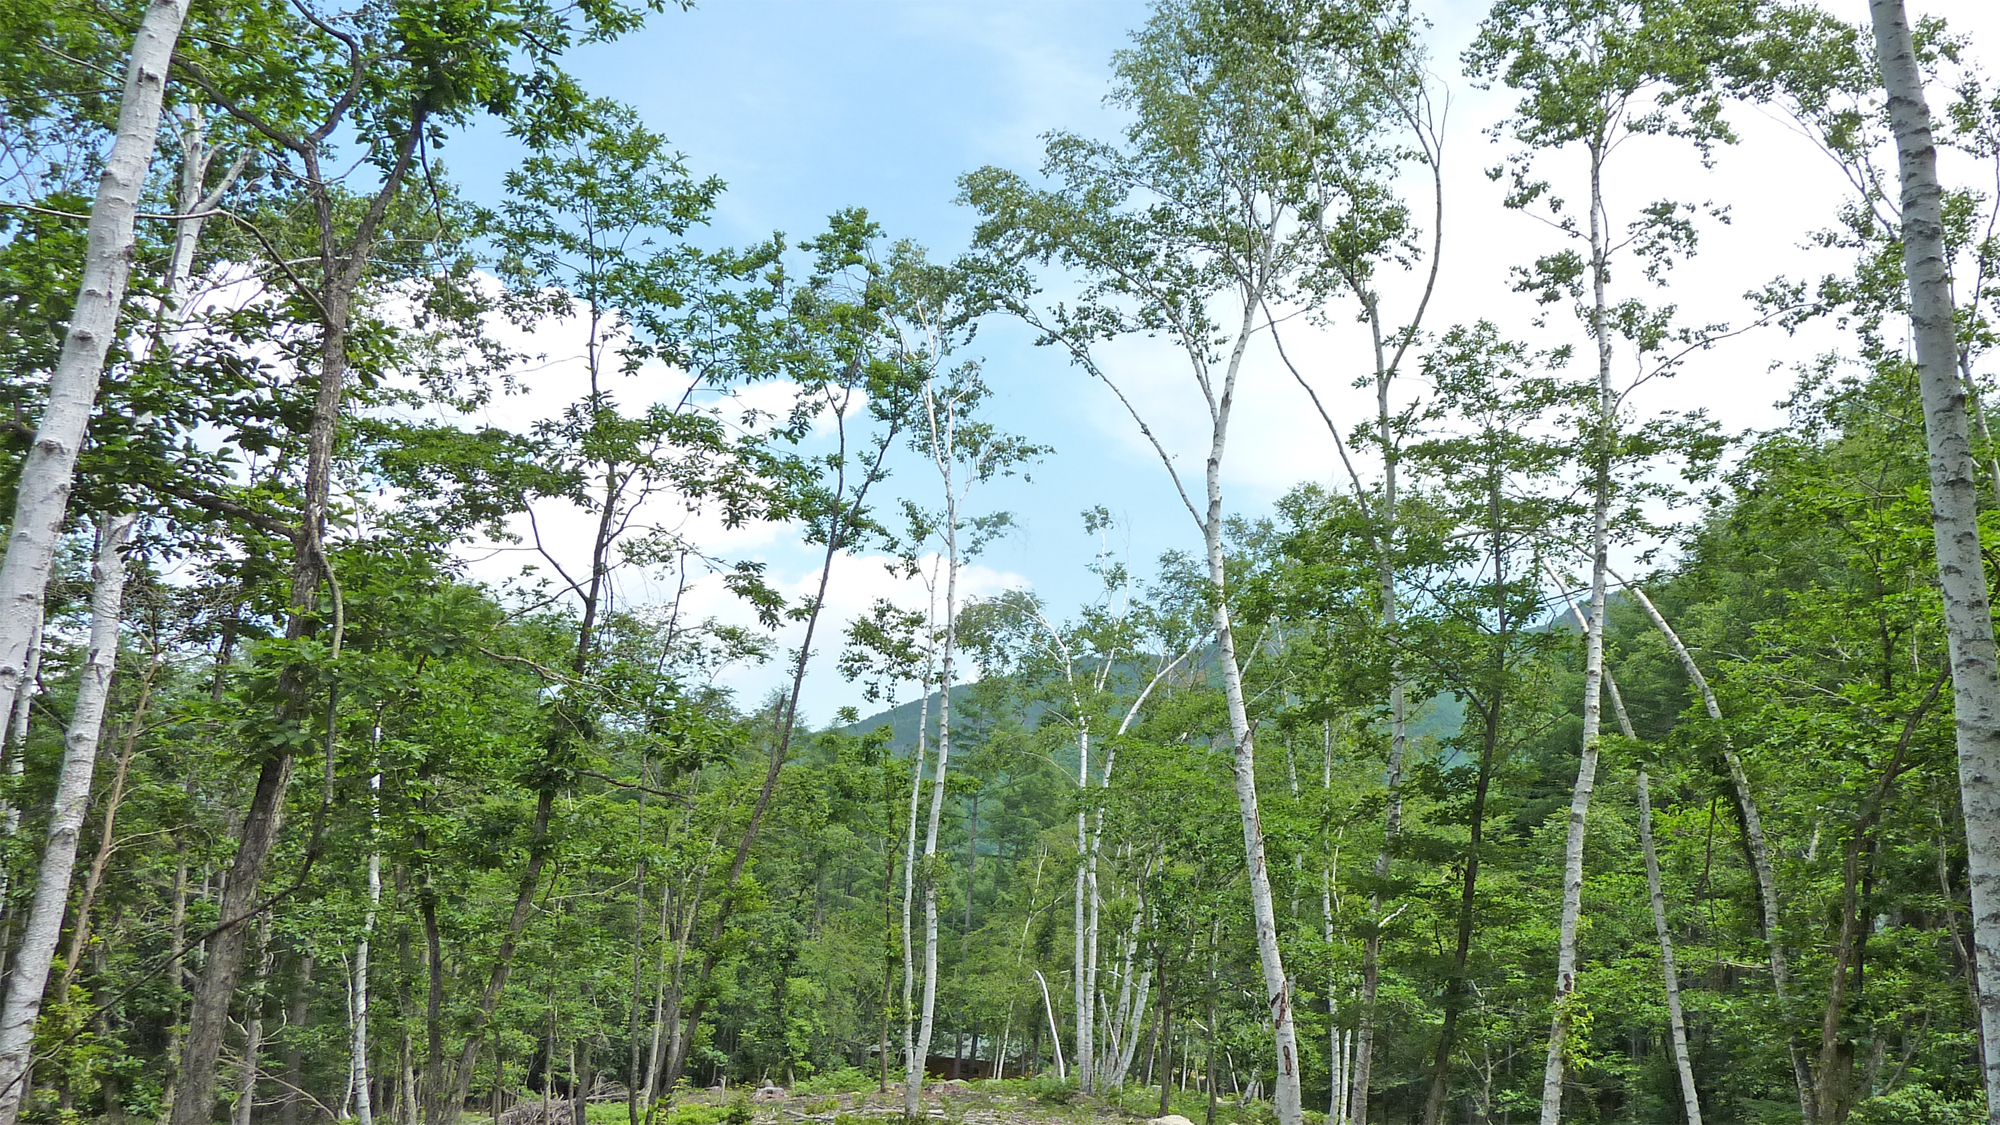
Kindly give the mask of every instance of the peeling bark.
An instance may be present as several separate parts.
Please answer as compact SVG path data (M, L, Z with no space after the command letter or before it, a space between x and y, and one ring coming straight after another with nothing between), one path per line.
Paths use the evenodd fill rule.
M65 741L65 751L35 889L17 951L4 1005L0 1005L0 1125L15 1125L25 1096L33 1035L66 911L82 821L87 811L92 778L118 651L125 576L124 547L136 517L128 513L107 518L100 528L88 653Z
M2000 670L1977 516L1977 490L1963 385L1956 376L1955 316L1944 244L1941 189L1929 113L1903 0L1871 0L1871 12L1889 114L1898 149L1902 199L1904 264L1909 283L1912 327L1929 454L1932 516L1951 670L1961 799L1966 831L1988 1120L2000 1123L2000 956Z

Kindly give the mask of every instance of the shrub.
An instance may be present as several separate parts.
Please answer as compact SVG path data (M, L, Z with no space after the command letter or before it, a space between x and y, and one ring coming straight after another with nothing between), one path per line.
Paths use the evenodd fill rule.
M1862 1102L1849 1119L1851 1125L1984 1125L1987 1119L1982 1099L1954 1100L1941 1092L1920 1083L1912 1083Z
M853 1067L843 1068L800 1080L790 1090L795 1095L820 1095L862 1092L875 1089L878 1075Z

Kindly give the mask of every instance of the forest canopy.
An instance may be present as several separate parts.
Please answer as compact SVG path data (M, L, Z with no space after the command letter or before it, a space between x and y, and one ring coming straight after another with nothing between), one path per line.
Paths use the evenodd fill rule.
M731 190L677 129L595 89L597 51L694 17L664 0L5 0L0 17L0 763L0 1124L376 1125L1158 1120L1330 1125L1559 1122L2000 1125L2000 661L1992 617L2000 459L1984 406L2000 373L2000 98L1965 31L1887 0L1839 5L1770 0L1500 0L1453 40L1412 0L1153 0L1102 72L1107 131L1040 121L1039 161L954 169L961 239L927 247L855 198L807 232L722 236ZM1791 212L1807 273L1749 261L1721 295L1688 264L1732 237L1733 199L1707 194L1753 121L1780 122L1810 156L1758 191L1837 201ZM1089 402L1115 421L1127 474L1163 496L1156 558L1131 551L1135 519L1059 458ZM1728 402L1674 389L1719 372L1743 399L1782 399L1783 424L1742 430ZM1017 542L1083 574L1005 581L980 561ZM459 179L443 157L499 136L508 166ZM1519 220L1536 249L1486 270L1499 224ZM1497 108L1468 152L1452 99ZM1258 420L1278 411L1313 436L1277 443ZM1779 360L1742 375L1748 341ZM1244 481L1284 474L1275 502Z

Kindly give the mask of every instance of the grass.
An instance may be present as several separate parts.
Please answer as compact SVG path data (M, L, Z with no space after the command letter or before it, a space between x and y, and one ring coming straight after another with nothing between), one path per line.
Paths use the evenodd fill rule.
M877 1125L901 1119L900 1089L894 1085L886 1096L876 1094L876 1076L850 1067L798 1082L778 1104L752 1104L746 1089L733 1089L721 1099L702 1091L684 1091L672 1109L659 1114L648 1125ZM1079 1093L1074 1082L1045 1077L974 1080L954 1085L949 1093L924 1099L932 1120L943 1125L996 1118L1021 1125L1134 1125L1159 1114L1159 1087L1128 1087L1111 1096L1091 1097ZM1223 1096L1216 1105L1216 1125L1275 1125L1275 1116L1266 1101L1239 1105L1234 1097ZM1190 1089L1171 1093L1170 1110L1200 1125L1206 1121L1207 1095ZM625 1125L628 1113L622 1101L589 1105L587 1125ZM1325 1125L1323 1116L1308 1112L1309 1125ZM1940 1116L1939 1125L1960 1125L1954 1117Z

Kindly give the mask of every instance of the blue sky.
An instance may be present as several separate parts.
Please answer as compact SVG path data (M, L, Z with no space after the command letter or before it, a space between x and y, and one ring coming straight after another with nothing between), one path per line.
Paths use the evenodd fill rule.
M1112 139L1120 121L1104 104L1112 54L1146 18L1145 5L1125 0L712 0L690 11L661 13L642 32L574 53L570 67L592 92L630 103L685 154L692 172L721 176L729 184L706 240L743 245L780 230L797 238L815 232L834 209L865 206L892 237L911 237L945 258L966 246L972 217L953 203L958 175L988 163L1030 172L1040 162L1041 135L1056 128ZM1109 394L1008 323L991 323L979 337L999 423L1055 450L1026 483L1010 482L987 491L985 506L1013 511L1021 529L989 552L973 589L1029 582L1062 614L1092 591L1078 512L1101 503L1120 517L1131 557L1142 571L1163 548L1198 549L1198 536L1158 463ZM1776 119L1745 109L1736 118L1744 143L1724 150L1711 170L1674 142L1640 142L1618 156L1610 187L1614 209L1669 196L1732 203L1734 222L1710 232L1701 256L1680 269L1672 296L1693 321L1742 320L1742 292L1781 272L1803 277L1838 264L1802 244L1831 215L1841 190L1830 165ZM1484 10L1471 0L1429 4L1433 66L1449 87L1446 266L1429 327L1487 318L1536 343L1575 342L1559 317L1548 331L1533 327L1535 308L1509 291L1508 268L1554 248L1545 227L1499 206L1501 188L1481 174L1506 151L1485 134L1513 100L1503 91L1479 91L1457 74L1456 58ZM1231 511L1256 516L1294 482L1330 477L1334 455L1317 415L1271 356L1259 348L1249 359L1226 475ZM1789 366L1833 342L1767 332L1730 342L1674 380L1645 390L1654 408L1705 406L1732 431L1780 425ZM1181 464L1199 468L1207 422L1175 357L1141 343L1112 351L1111 364ZM1337 318L1330 328L1287 334L1286 348L1316 376L1344 429L1370 410L1365 396L1345 388L1367 363L1359 330ZM490 126L453 140L441 156L474 200L493 202L516 147ZM774 575L800 589L817 563L778 529L723 544L768 562ZM1916 0L1913 9L1945 15L1983 44L2000 36L2000 7L1983 0ZM855 694L831 674L832 644L822 643L806 711L821 721ZM853 611L889 588L869 571L837 572L836 615ZM777 678L770 669L730 678L748 697L765 691ZM656 596L644 575L625 576L627 601ZM1391 279L1388 303L1408 308L1409 284ZM1866 5L1848 0L1835 10L1861 19ZM1545 175L1575 172L1556 161ZM902 487L927 487L906 473Z
M1109 135L1118 121L1102 104L1110 56L1145 17L1145 5L1131 2L929 3L725 1L661 14L641 33L576 52L570 66L592 92L631 104L684 154L693 173L719 175L728 185L704 241L743 245L782 230L795 239L816 232L838 207L865 206L890 237L915 239L942 258L966 247L972 215L953 203L959 174L989 163L1030 170L1039 162L1042 133L1057 127ZM1089 596L1093 582L1083 568L1095 546L1081 531L1080 511L1101 502L1122 516L1137 563L1146 563L1162 549L1192 545L1192 524L1155 467L1106 452L1104 435L1074 403L1092 388L1060 357L1032 347L1026 333L1011 323L984 326L974 351L985 358L1000 424L1056 450L1020 481L999 482L973 503L1013 512L1019 529L988 552L987 568L1031 581L1059 606ZM491 203L520 150L490 125L452 142L440 155L474 200ZM777 569L805 566L809 554L769 540L752 546ZM823 718L850 693L824 673L808 711ZM898 487L925 488L930 481L907 471Z

